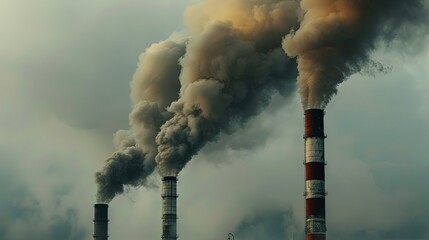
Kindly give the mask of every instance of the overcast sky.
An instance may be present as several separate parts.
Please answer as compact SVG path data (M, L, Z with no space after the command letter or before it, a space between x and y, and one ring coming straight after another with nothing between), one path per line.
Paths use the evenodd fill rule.
M93 175L114 150L113 135L118 129L128 129L128 115L131 109L130 82L136 69L139 54L152 44L158 42L183 29L183 13L187 5L199 1L155 0L30 1L22 0L1 0L0 5L0 183L0 239L14 239L79 240L92 238L92 219L96 188ZM429 157L427 153L429 144L429 53L427 44L411 54L394 45L373 53L373 59L393 68L390 73L373 76L355 75L340 86L338 93L327 107L325 120L327 172L327 225L329 239L429 239L429 187ZM297 92L290 100L276 95L267 109L232 135L223 135L203 149L179 175L178 232L180 239L226 239L229 232L233 232L238 240L304 239L304 219L303 112ZM110 239L161 239L161 204L160 189L130 188L127 194L117 197L110 204Z

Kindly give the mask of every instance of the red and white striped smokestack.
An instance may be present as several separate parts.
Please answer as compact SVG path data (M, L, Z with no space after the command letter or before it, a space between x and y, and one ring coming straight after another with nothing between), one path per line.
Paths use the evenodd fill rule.
M177 177L173 176L167 176L162 178L162 201L163 199L162 208L162 240L175 240L178 238L177 233L177 196L178 198L177 191Z
M108 238L108 205L106 204L95 204L94 207L94 232L93 236L94 240L107 240Z
M307 109L305 112L305 175L305 184L306 188L305 192L306 204L306 225L305 229L306 233L306 240L326 240L326 234L325 203L325 169L324 146L324 140L325 136L324 131L324 111L321 109Z

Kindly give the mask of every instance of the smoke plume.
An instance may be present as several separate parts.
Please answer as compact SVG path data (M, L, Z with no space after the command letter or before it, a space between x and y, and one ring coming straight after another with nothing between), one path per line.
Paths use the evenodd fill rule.
M298 25L299 4L292 0L285 1L275 0L208 0L190 7L185 14L187 32L182 42L172 38L151 46L140 57L140 63L131 85L131 95L134 105L130 118L131 131L119 131L114 138L119 151L106 160L104 168L96 174L96 181L99 188L97 197L99 202L108 202L117 194L123 193L125 185L137 186L146 184L146 179L158 166L161 175L176 175L207 142L214 141L220 132L231 133L261 111L270 101L272 94L277 92L286 97L295 91L295 81L297 74L295 61L286 56L282 49L282 38Z
M299 73L298 82L303 108L325 108L332 96L336 94L338 85L354 73L362 72L366 69L385 70L380 64L371 60L370 55L380 42L387 43L397 42L401 40L409 45L417 42L410 43L410 39L425 39L428 30L427 25L429 23L427 1L420 0L301 0L301 7L305 13L298 29L285 37L283 47L288 56L297 57Z
M182 68L180 76L181 87L180 98L169 106L168 111L174 114L172 118L162 125L156 139L158 146L157 162L162 175L176 175L207 142L215 140L220 132L232 133L235 129L260 112L263 107L267 106L273 93L277 91L285 95L290 95L295 89L296 64L284 54L281 48L281 39L297 22L297 4L293 1L225 1L211 0L188 10L187 19L191 32L197 32L191 36L186 48L186 53L180 61Z
M140 57L140 62L131 85L131 96L134 106L130 116L131 131L119 131L114 138L119 151L106 160L103 170L95 174L99 188L98 201L110 201L115 195L124 192L124 185L138 186L147 184L147 177L158 168L162 176L177 175L205 144L216 139L219 133L232 133L267 106L274 92L289 96L295 91L296 63L291 57L296 57L299 71L298 84L304 108L324 108L336 91L338 84L354 73L387 70L380 64L370 59L371 52L382 42L390 43L408 38L417 39L427 33L427 5L421 0L303 0L299 3L293 0L207 0L188 8L185 14L186 32L180 41L173 37L165 41L152 45Z
M157 147L155 139L160 127L172 115L164 109L173 101L178 98L178 93L180 88L180 84L178 79L180 73L179 58L183 56L185 48L185 43L179 41L167 40L150 46L141 56L139 64L131 84L132 88L131 97L135 106L129 116L132 128L130 131L120 130L115 135L114 142L118 151L106 160L105 165L101 171L96 173L96 182L98 186L97 202L108 202L112 200L115 195L120 194L124 192L124 185L138 186L147 184L147 177L154 172L156 166L155 157L157 154Z

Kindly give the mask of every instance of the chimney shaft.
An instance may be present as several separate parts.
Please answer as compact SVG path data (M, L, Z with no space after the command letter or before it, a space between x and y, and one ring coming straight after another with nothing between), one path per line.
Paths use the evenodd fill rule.
M108 204L95 204L94 207L94 234L93 236L94 240L107 240L108 238Z
M325 169L324 146L324 111L321 109L307 109L305 112L305 178L306 217L306 225L305 229L306 233L306 240L326 240L325 200Z
M178 238L177 233L177 196L178 198L177 191L177 178L174 176L167 176L162 179L163 184L162 185L162 198L163 202L162 209L162 239L167 240L175 240Z

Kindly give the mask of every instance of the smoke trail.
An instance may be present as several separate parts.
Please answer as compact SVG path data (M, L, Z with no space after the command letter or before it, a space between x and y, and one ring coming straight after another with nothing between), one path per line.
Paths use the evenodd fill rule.
M296 64L286 56L281 48L281 39L297 22L297 4L293 1L226 1L210 0L189 10L187 16L191 31L196 32L191 37L186 49L186 53L180 62L182 69L180 77L181 85L180 98L169 106L168 111L175 115L163 125L156 138L158 146L158 153L156 160L162 175L176 175L197 152L208 142L214 140L220 132L231 133L253 116L259 113L269 102L273 93L277 91L287 96L295 90ZM218 16L223 16L220 22Z
M301 0L301 6L305 13L298 30L286 36L283 43L284 50L290 57L297 57L299 72L298 83L304 108L325 108L332 96L336 94L338 85L351 75L374 65L379 68L381 66L370 59L370 54L377 46L380 41L389 42L400 40L423 39L428 30L427 25L429 21L428 14L427 1L418 0L313 0Z
M98 194L98 201L110 201L115 195L123 192L124 185L138 186L144 184L146 179L155 169L157 162L162 175L176 175L197 152L209 141L214 141L220 132L231 133L268 104L272 94L277 91L287 97L295 91L296 63L285 55L282 49L282 39L290 30L298 25L298 13L299 5L293 0L284 1L278 0L208 0L199 4L189 7L185 15L188 33L185 42L167 41L151 46L140 58L140 63L131 85L134 108L130 116L131 132L121 131L116 134L115 142L121 150L107 160L103 170L95 174L99 189Z
M352 74L369 69L385 70L381 65L371 60L370 55L381 39L390 42L412 36L417 38L427 32L427 9L422 0L302 0L299 5L296 1L266 0L207 0L188 8L185 17L188 33L186 41L168 40L151 46L140 58L140 64L131 83L134 108L130 116L131 131L119 131L114 139L120 150L107 160L104 169L96 175L99 188L98 197L99 201L110 201L117 193L122 193L124 185L144 185L147 177L155 170L157 163L162 175L176 175L197 152L209 141L214 141L220 132L231 133L268 104L273 92L277 91L286 96L294 91L295 63L283 54L283 50L291 57L297 57L299 72L298 83L304 108L325 107L337 90L336 86Z
M129 117L132 130L128 131L121 130L116 133L114 141L116 146L119 151L115 153L107 159L105 165L101 171L96 173L96 182L98 186L97 202L108 202L112 200L115 195L120 194L124 192L124 185L138 186L147 184L146 179L154 171L156 166L155 157L157 153L157 147L155 139L160 127L166 120L170 118L170 113L166 112L165 108L173 101L178 98L178 94L180 86L179 79L180 70L179 59L184 53L186 43L170 40L151 45L140 57L140 62L132 81L132 91L131 96L134 103L134 107Z

